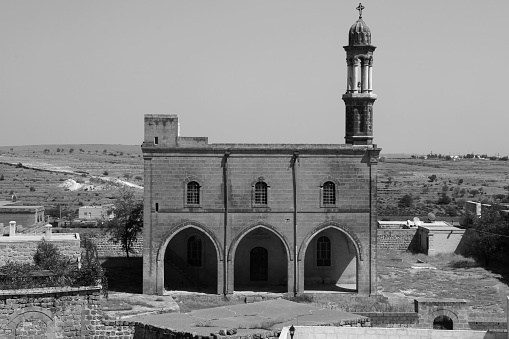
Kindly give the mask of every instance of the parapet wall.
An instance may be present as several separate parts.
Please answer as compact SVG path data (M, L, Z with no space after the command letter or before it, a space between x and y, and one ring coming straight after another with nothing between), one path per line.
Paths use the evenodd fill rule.
M507 339L507 333L494 333L483 331L460 330L456 331L426 329L408 328L380 328L358 327L335 327L313 326L295 326L295 333L292 339L320 338L334 339L347 338L351 339L380 338L384 338L405 339L409 338L418 339L440 339L444 338L453 339ZM286 326L281 333L280 339L291 339L288 328Z
M418 241L417 228L407 229L380 229L380 227L377 231L377 245L378 249L389 249L401 251L417 251L419 246Z

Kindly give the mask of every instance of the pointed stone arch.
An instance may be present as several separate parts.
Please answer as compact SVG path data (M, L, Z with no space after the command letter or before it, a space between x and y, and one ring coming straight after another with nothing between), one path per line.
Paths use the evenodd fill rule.
M277 237L279 237L283 244L287 254L288 260L293 261L290 248L288 244L288 240L277 228L273 226L268 223L261 221L255 223L251 224L247 227L233 239L229 248L227 256L227 261L233 261L232 257L236 250L239 243L246 235L252 231L257 228L264 228L268 230L273 232Z
M231 293L233 292L237 283L236 263L236 259L241 260L237 264L242 263L243 257L236 258L239 254L238 252L239 246L242 242L244 238L256 229L263 229L272 234L273 239L278 239L282 245L281 254L286 253L286 265L279 261L279 265L286 266L286 272L282 281L286 281L286 286L285 288L288 292L292 290L293 273L292 268L293 256L293 252L289 246L289 242L285 235L280 232L275 226L263 221L256 221L243 229L232 241L227 254L228 280L228 287ZM269 262L269 270L274 268L274 263ZM278 272L282 272L280 269Z
M343 222L337 221L327 221L320 224L308 233L302 242L299 248L298 255L298 260L303 261L308 246L311 241L315 235L324 230L329 228L333 228L338 230L344 233L352 242L355 248L357 255L357 262L363 261L362 246L360 241L354 232L349 229Z
M160 244L157 252L156 263L157 276L156 277L156 292L161 295L164 291L164 260L167 246L175 235L184 230L189 228L193 228L199 231L210 239L216 251L217 265L216 269L219 276L223 270L224 260L224 254L219 241L213 232L205 225L199 222L191 220L184 220L163 235L163 240ZM223 287L222 285L223 281L217 281L217 293L221 293Z

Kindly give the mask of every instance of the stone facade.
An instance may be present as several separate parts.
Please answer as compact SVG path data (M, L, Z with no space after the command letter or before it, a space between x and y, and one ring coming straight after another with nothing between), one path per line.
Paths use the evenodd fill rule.
M145 141L142 148L145 162L144 259L144 293L163 293L164 287L179 289L197 281L214 288L214 292L228 294L244 285L256 290L276 285L291 293L298 293L317 285L329 287L344 283L363 294L376 293L375 265L376 247L376 166L379 149L371 146L331 145L271 145L209 144L200 139L193 143L187 138L183 147L177 133L178 120L177 116L147 115L145 119ZM269 253L266 265L267 276L265 280L252 279L251 251L260 247ZM329 262L324 268L317 265L317 239L327 237L331 242ZM189 239L199 239L202 263L195 268L189 266ZM193 205L187 203L188 185L192 182L199 184L200 203ZM323 184L333 182L335 199L334 204L323 204ZM268 188L265 204L257 204L255 186L262 181Z
M180 137L177 115L145 115L143 151L145 183L144 210L144 293L163 293L164 289L208 289L214 293L229 294L241 289L278 291L296 294L309 290L327 290L356 291L365 295L376 294L376 192L377 164L380 149L373 142L373 105L376 98L371 87L373 52L376 48L367 41L352 40L356 45L345 46L349 77L347 91L343 96L346 111L345 144L312 145L308 144L209 144L206 137ZM363 29L370 30L364 23Z

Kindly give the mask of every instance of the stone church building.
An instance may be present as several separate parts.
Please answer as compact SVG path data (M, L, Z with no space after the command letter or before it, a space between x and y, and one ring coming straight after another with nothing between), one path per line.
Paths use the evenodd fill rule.
M376 230L377 226L376 201L377 162L380 150L373 142L373 106L376 96L372 91L372 65L375 46L371 45L371 33L361 16L349 30L349 42L346 47L348 74L346 93L342 97L346 105L345 144L209 144L206 137L180 137L178 117L174 115L145 115L143 151L145 184L144 210L143 291L147 294L162 294L164 290L184 290L226 294L244 290L284 292L295 294L307 291L350 291L365 295L376 294Z

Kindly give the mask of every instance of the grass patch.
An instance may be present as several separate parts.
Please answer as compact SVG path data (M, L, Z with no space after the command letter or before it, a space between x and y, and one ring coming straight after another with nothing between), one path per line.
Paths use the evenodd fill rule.
M181 313L188 313L195 310L205 309L210 308L224 306L241 304L245 303L241 300L235 299L231 299L227 297L222 297L194 295L183 295L179 296L175 296L174 300L178 303Z
M388 301L388 298L381 296L364 297L350 294L336 294L334 295L330 295L325 298L320 297L316 298L311 295L303 295L298 298L288 298L292 301L311 304L318 307L352 313L357 312L413 312L414 308L413 303L406 299Z

